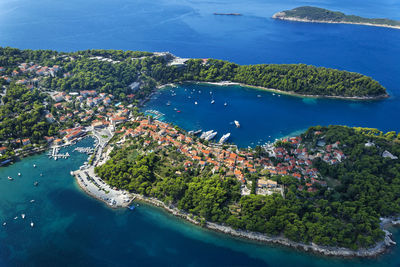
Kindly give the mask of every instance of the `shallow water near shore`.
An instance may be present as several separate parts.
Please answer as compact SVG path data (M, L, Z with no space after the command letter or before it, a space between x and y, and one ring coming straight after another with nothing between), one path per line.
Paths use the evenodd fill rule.
M74 146L60 150L71 154L70 159L50 160L45 153L29 157L5 168L0 168L0 223L7 222L6 226L0 226L0 266L125 266L133 264L139 266L206 266L366 266L398 266L400 260L397 256L400 252L400 248L396 246L386 254L374 259L346 259L330 258L309 254L292 249L244 240L200 228L173 216L161 209L142 203L132 212L127 209L110 209L104 204L86 195L78 186L69 172L78 168L87 159L87 155L72 151ZM93 139L87 137L76 146L88 146L93 144ZM395 230L394 240L400 240L400 232ZM33 187L33 181L39 181L39 186ZM13 177L15 181L8 181L7 176ZM26 219L20 218L22 213L26 213ZM32 221L36 224L32 229L29 224Z
M386 17L400 20L400 5L394 0L361 0L347 1L317 0L313 1L287 0L262 0L174 1L160 0L154 1L128 0L106 1L72 1L21 0L17 1L0 1L0 45L31 49L54 49L65 51L94 48L157 51L169 51L181 57L215 58L228 60L241 64L276 63L303 63L358 72L372 77L388 88L391 98L370 103L338 100L305 99L286 96L276 97L268 93L237 88L224 95L221 89L214 89L228 98L228 108L237 107L238 110L229 109L235 115L225 119L217 113L208 114L204 105L211 101L205 97L199 104L201 114L194 113L189 117L192 107L184 103L182 114L187 120L177 117L179 125L190 130L195 127L216 128L221 134L232 130L232 140L243 146L286 135L291 135L314 124L331 124L335 123L376 127L386 130L399 130L400 86L400 30L363 26L296 23L269 19L273 13L303 5L314 5L368 17ZM386 254L374 259L357 259L347 260L321 257L294 250L240 240L199 228L174 217L157 208L142 205L132 213L127 210L111 210L102 203L91 198L78 188L69 171L78 168L88 157L80 153L67 160L50 160L43 154L27 158L11 166L0 169L0 223L7 221L7 227L0 226L0 266L189 266L400 266L400 245L396 246ZM213 16L212 12L241 12L243 17ZM244 127L236 129L229 123L237 118ZM174 121L177 114L171 107L167 120ZM27 215L25 221L12 219L23 212ZM164 96L160 96L160 103L155 106L166 108ZM393 238L400 243L400 234L398 229ZM241 96L250 106L240 105ZM36 223L34 229L28 225L31 219ZM40 182L39 187L32 187L35 180ZM7 175L16 178L11 182L7 180ZM225 99L216 99L216 106ZM263 95L259 100L257 94Z

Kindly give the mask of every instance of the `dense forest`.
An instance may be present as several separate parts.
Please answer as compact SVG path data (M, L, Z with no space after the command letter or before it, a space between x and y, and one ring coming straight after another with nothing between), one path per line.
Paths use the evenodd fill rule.
M45 108L42 101L47 98L46 94L40 93L40 90L30 90L24 86L12 84L8 88L6 94L2 98L3 105L0 105L0 140L10 140L28 138L33 142L44 142L43 136L48 134L49 124L44 119L43 112Z
M234 228L266 233L270 235L282 235L294 241L307 243L311 242L322 245L347 247L353 249L371 246L383 238L383 231L379 228L380 217L400 214L400 161L382 157L382 152L388 150L394 155L400 156L400 144L397 135L387 135L371 134L372 129L358 129L341 126L317 127L309 128L303 135L304 146L312 147L322 138L330 143L338 141L344 144L344 152L350 157L343 162L335 165L329 165L319 160L313 162L314 166L321 170L321 174L330 181L329 187L319 187L317 192L298 191L298 186L303 183L290 176L271 176L280 184L284 185L286 197L276 194L268 196L256 195L240 196L240 184L236 179L196 168L185 170L182 164L184 157L171 150L149 152L152 148L144 148L138 142L126 148L113 150L112 157L107 163L96 168L96 173L110 185L148 196L152 196L192 214L200 221L206 220L228 225ZM373 142L376 146L366 147L366 142ZM323 132L317 138L314 131Z
M393 20L382 18L364 18L359 16L351 15L347 15L341 12L328 10L321 8L309 6L301 6L303 7L298 7L291 10L287 10L274 15L274 18L284 19L287 18L293 18L311 20L318 21L337 22L360 23L364 23L380 25L396 26L400 26L400 21Z
M137 144L113 151L112 159L102 166L96 168L96 173L111 185L144 195L156 197L192 214L202 221L206 220L226 224L233 227L275 235L283 235L295 241L353 248L368 247L384 237L379 225L379 217L399 213L400 179L400 161L381 156L386 151L400 157L399 136L395 132L383 133L375 129L330 126L326 127L312 127L302 135L305 146L315 146L318 140L312 131L321 131L325 140L331 142L339 141L347 146L342 149L349 156L347 161L331 166L317 159L313 163L330 182L330 187L320 187L316 193L298 190L299 181L291 176L270 176L285 187L285 197L276 194L269 196L254 195L240 196L240 184L236 178L213 173L208 169L201 171L196 167L186 171L182 164L185 158L172 149L165 151L152 151ZM61 70L53 75L41 76L37 86L16 85L16 79L31 79L36 78L31 72L20 72L12 82L1 81L2 91L0 110L0 140L11 148L21 147L14 143L28 137L32 143L44 143L44 135L55 135L57 129L44 120L45 109L51 110L52 101L45 92L49 90L64 91L94 90L113 94L118 102L128 103L127 94L135 94L134 100L141 100L150 94L156 85L172 82L197 81L230 81L305 94L337 96L378 96L386 94L385 88L371 78L355 73L303 65L259 65L243 66L220 60L189 60L182 66L168 65L173 56L168 54L158 55L145 52L106 50L89 50L72 53L66 53L44 50L22 50L10 48L0 48L0 65L3 75L10 76L19 69L19 64L32 62L44 66L60 65ZM135 81L141 85L134 89L129 87ZM373 142L373 146L364 146L368 142Z
M282 65L270 64L241 66L236 64L225 61L210 59L204 64L203 60L193 59L187 62L185 67L166 67L162 65L155 65L152 69L152 77L163 83L173 82L196 81L218 82L219 81L229 81L275 89L305 95L339 96L350 97L373 97L386 95L386 89L377 82L369 77L356 73L306 65L302 64L280 64Z
M0 66L9 67L4 73L9 74L15 69L18 63L33 61L38 64L49 65L58 64L64 69L55 77L48 77L40 84L45 88L65 91L94 89L99 91L113 94L121 101L125 100L125 96L130 92L129 85L136 81L142 82L137 98L145 98L156 85L172 82L197 81L231 81L250 85L259 86L306 95L338 96L351 97L373 97L386 95L386 89L376 81L362 74L300 64L268 64L243 66L225 61L210 59L206 61L193 59L188 61L184 66L169 66L168 62L172 59L172 55L159 56L146 52L141 52L110 50L89 50L72 53L61 53L44 50L21 50L10 48L0 48ZM114 60L112 62L93 59L93 57L101 57ZM65 72L72 75L65 76Z

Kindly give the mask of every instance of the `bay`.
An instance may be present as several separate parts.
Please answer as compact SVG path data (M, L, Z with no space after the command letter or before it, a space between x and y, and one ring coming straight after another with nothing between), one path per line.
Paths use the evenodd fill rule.
M202 84L184 84L174 88L167 88L158 91L142 109L142 111L157 110L165 114L161 119L176 124L188 131L201 129L205 131L212 129L218 132L216 140L229 131L232 135L228 141L236 144L241 147L260 145L288 135L293 136L297 135L314 125L342 125L379 128L383 131L400 130L400 124L394 119L400 111L400 102L396 98L373 101L358 101L316 98L307 98L275 93L241 86L221 86ZM240 121L240 128L235 127L234 120Z
M366 0L344 1L320 0L310 1L290 0L252 1L226 0L205 1L163 0L150 1L138 0L96 1L2 0L0 4L0 45L31 49L52 49L67 51L95 48L158 51L169 51L181 57L218 58L242 64L273 63L303 63L358 72L371 76L387 88L392 97L383 101L365 102L296 98L289 96L276 97L269 93L240 88L214 88L216 116L210 116L206 107L210 99L204 96L199 105L199 113L192 113L192 120L172 117L179 114L164 110L168 121L175 121L185 128L201 127L218 129L220 133L232 130L232 140L244 146L289 134L315 124L330 124L334 123L375 127L385 130L399 130L400 30L352 25L309 24L271 20L271 15L276 12L302 5L316 5L362 16L400 19L400 5L394 0ZM51 161L43 154L27 158L11 166L0 169L0 220L8 222L5 228L0 227L0 266L124 266L128 265L149 266L159 265L196 266L398 266L400 262L399 245L376 259L332 259L283 248L235 239L195 227L169 215L159 209L143 205L133 213L123 210L111 210L82 192L69 174L69 170L78 168L87 158L83 155L77 155L67 160ZM160 92L159 99L148 103L154 107L166 108L165 101L174 102L181 95L179 89L175 100ZM212 12L239 12L244 14L240 17L213 16ZM225 98L233 117L216 108ZM232 119L238 119L244 126L240 129L230 128ZM187 117L192 107L183 105L181 115ZM26 213L27 219L12 219L22 212ZM400 240L400 233L395 229L394 240ZM28 225L31 219L36 223L34 229ZM39 187L32 186L35 180L39 181ZM15 181L8 181L7 176L15 177Z

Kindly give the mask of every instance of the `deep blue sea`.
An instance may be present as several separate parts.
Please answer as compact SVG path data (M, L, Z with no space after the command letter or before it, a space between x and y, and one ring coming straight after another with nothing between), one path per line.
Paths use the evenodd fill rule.
M22 48L70 51L93 48L103 48L156 51L169 51L181 57L218 58L242 64L271 63L304 63L363 73L374 78L387 88L392 97L382 101L364 102L299 98L236 87L232 88L186 85L174 90L178 93L173 98L168 90L162 91L148 104L148 108L156 108L165 113L165 119L174 122L188 130L198 128L218 130L219 134L232 132L232 140L242 146L257 144L301 130L316 124L345 124L379 128L385 131L400 130L400 30L352 25L313 24L278 21L270 19L272 13L302 5L313 5L369 17L386 17L400 20L400 3L396 0L325 0L311 1L289 0L218 0L176 1L104 0L67 0L2 0L0 4L0 45ZM68 160L51 161L43 154L25 159L11 166L0 169L0 222L7 222L6 227L0 226L0 266L189 266L400 266L400 246L396 246L386 254L376 259L350 260L326 258L289 249L239 240L204 230L181 221L156 208L143 205L133 213L126 210L112 210L87 196L77 186L68 172L84 162L87 157L78 153ZM214 16L212 12L240 12L242 17ZM197 91L197 106L187 99L189 89ZM230 123L238 119L243 127L237 129ZM27 215L26 219L12 219L23 212ZM211 106L209 90L213 92L215 104ZM400 233L395 229L395 239L400 243ZM33 187L33 181L39 181L39 187ZM8 181L7 176L15 177L15 181ZM29 226L30 220L34 221L35 228ZM174 107L182 111L178 115ZM164 105L169 99L171 106ZM220 105L226 101L229 106Z

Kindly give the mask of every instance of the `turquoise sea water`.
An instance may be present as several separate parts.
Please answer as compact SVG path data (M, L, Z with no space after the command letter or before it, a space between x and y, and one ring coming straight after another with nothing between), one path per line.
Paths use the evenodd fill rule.
M68 51L93 48L105 48L156 51L169 51L181 57L220 58L243 64L270 63L304 63L359 72L371 76L387 87L392 97L383 101L365 102L296 98L288 96L277 97L269 93L240 88L207 88L198 97L199 104L196 108L186 101L184 87L173 97L163 92L148 104L165 112L167 120L176 122L184 128L191 129L196 127L216 129L221 133L232 132L232 140L243 146L265 141L304 129L311 125L335 123L376 127L386 130L399 130L400 86L400 30L350 25L308 24L272 20L269 16L278 11L302 5L314 5L364 16L400 19L400 4L394 0L312 0L246 0L150 1L138 0L94 1L0 0L0 45L36 49L54 49ZM200 229L175 218L156 208L142 205L132 213L125 210L110 210L101 203L89 197L77 187L69 171L77 168L87 157L83 155L76 154L69 160L50 161L45 155L32 156L6 168L0 168L0 222L7 221L6 227L0 226L0 266L197 266L400 266L400 246L396 246L388 253L376 259L350 260L326 258L284 248L243 241ZM241 17L212 16L213 12L243 12ZM209 105L209 89L215 93L215 106ZM241 129L232 128L231 123L236 118L242 125ZM23 212L27 215L27 219L12 219ZM226 110L221 105L221 101L229 101ZM168 110L165 103L169 100L174 104ZM28 225L31 219L36 223L34 229ZM400 233L396 230L394 238L400 241ZM182 109L179 117L173 107ZM32 185L35 180L41 182L37 188ZM15 177L15 181L8 181L7 176Z
M351 260L334 259L316 256L290 249L242 240L199 228L174 217L160 209L142 204L133 212L126 209L113 210L88 196L78 187L73 177L68 172L77 168L87 159L87 155L72 152L73 146L61 151L68 151L72 156L68 159L53 161L44 154L32 156L5 168L0 168L0 223L7 222L6 226L0 226L0 266L294 266L398 266L400 249L396 247L388 253L376 259L364 260L355 259ZM77 144L86 147L94 142L89 138ZM33 187L33 181L39 181L39 186ZM25 220L20 217L21 213L27 214ZM13 177L15 181L8 181L7 176ZM29 224L32 221L36 224L32 229ZM396 237L400 237L396 229Z

